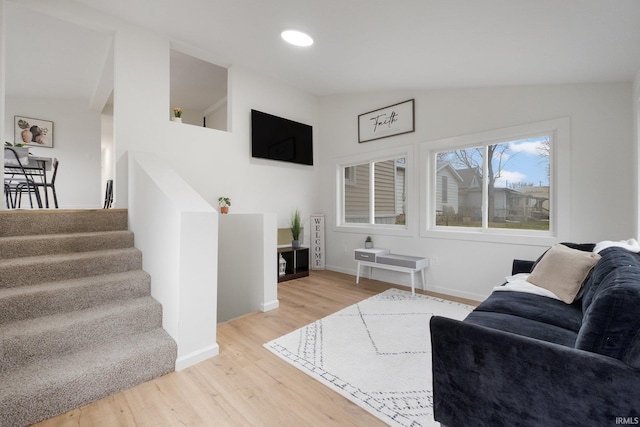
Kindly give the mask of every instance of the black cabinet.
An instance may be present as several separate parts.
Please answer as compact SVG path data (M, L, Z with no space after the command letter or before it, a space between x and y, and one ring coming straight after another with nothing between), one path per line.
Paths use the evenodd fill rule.
M291 247L285 247L283 248L278 248L278 252L276 261L278 266L278 282L281 282L307 276L309 275L309 248L299 248L295 249ZM285 275L279 275L280 268L280 254L286 262Z

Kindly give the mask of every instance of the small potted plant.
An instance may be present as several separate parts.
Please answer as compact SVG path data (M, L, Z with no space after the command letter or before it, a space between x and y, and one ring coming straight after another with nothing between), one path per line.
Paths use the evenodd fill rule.
M18 161L24 165L26 165L29 161L29 147L24 143L12 143L8 141L5 141L5 146L13 149L17 155L18 159L14 158L13 154L10 154L8 158L5 154L5 164L13 166L17 166L19 165Z
M220 207L220 210L221 214L228 214L229 210L230 205L231 207L231 202L229 197L219 197L218 199L218 203Z
M365 240L365 248L368 249L373 248L373 244L371 236L367 236Z
M174 117L172 117L172 120L178 122L182 122L181 115L182 117L183 109L180 107L174 107L173 109Z
M297 208L296 210L292 212L290 226L292 237L292 248L296 249L301 247L300 235L302 231L302 225L300 212Z

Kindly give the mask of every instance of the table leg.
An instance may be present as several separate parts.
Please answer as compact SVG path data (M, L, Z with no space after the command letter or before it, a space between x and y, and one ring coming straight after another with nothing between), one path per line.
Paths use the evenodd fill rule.
M411 278L411 286L412 296L416 295L415 294L414 277L414 272L412 271L410 272Z
M358 262L357 265L357 272L356 281L356 285L359 284L360 270L360 262Z
M37 162L39 166L42 170L43 178L43 182L44 186L43 187L45 195L45 204L46 208L49 208L48 189L47 185L46 166L46 162L44 161L38 160Z

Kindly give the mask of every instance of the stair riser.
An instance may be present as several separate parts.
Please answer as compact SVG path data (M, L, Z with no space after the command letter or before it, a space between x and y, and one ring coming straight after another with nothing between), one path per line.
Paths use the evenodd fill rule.
M8 259L47 255L66 253L74 253L99 250L118 249L133 247L134 243L134 236L132 232L126 231L118 231L114 232L73 234L63 235L23 236L16 236L0 239L0 259Z
M11 292L11 295L0 295L0 325L11 322L55 314L72 312L119 300L125 300L150 295L150 276L140 270L120 274L77 279L30 288L21 292Z
M46 282L115 273L142 269L142 254L136 250L125 249L116 251L97 252L80 255L76 258L62 257L36 257L28 259L27 263L24 259L17 262L4 261L0 267L0 288L32 285Z
M144 303L129 307L125 310L112 310L107 313L80 319L70 322L51 322L47 327L24 331L10 331L0 338L0 372L6 372L28 364L46 360L48 358L86 349L112 339L128 334L142 333L162 326L162 306L151 298L144 298Z
M104 210L85 210L75 211L57 210L35 211L11 211L0 212L0 237L51 234L76 233L102 231L128 230L127 210L114 209Z

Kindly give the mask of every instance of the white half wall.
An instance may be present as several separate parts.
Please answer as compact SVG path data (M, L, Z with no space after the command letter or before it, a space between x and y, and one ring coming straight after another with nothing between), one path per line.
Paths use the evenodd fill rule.
M151 274L152 282L152 294L163 306L163 326L178 344L177 371L219 354L219 348L216 342L217 280L218 268L218 213L206 202L162 160L153 154L134 152L128 154L130 183L129 218L129 228L135 231L135 246L143 252L143 269Z
M218 324L246 314L258 311L268 311L279 307L277 295L277 218L275 214L231 214L219 216L219 249L218 302Z

